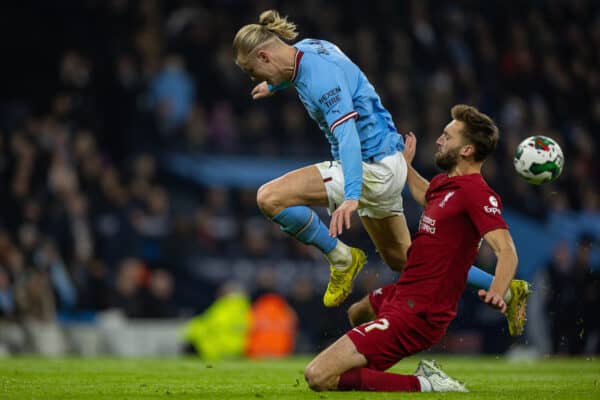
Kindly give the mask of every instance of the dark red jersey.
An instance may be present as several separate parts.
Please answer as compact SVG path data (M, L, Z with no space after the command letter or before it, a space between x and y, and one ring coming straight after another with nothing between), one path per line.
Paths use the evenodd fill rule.
M483 235L492 230L508 228L501 214L501 202L499 197L487 184L480 173L451 177L444 173L433 177L426 193L426 206L421 217L418 230L408 251L407 264L398 282L391 307L409 310L420 314L433 324L447 325L455 316L458 302L466 286L468 271L475 259Z

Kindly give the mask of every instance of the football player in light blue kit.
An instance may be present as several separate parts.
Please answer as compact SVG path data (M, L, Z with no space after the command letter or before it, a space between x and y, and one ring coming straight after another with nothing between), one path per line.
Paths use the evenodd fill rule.
M250 24L241 28L236 35L233 44L234 57L237 65L259 83L252 91L252 98L258 99L270 96L277 91L293 86L310 116L320 127L330 144L334 161L328 161L293 171L262 186L257 193L258 205L266 216L280 225L281 229L304 243L317 246L330 262L330 281L323 299L325 305L330 307L340 305L351 291L353 279L367 261L364 253L359 249L349 247L336 237L349 228L352 214L357 211L365 228L383 259L393 270L401 271L405 264L407 251L411 241L402 207L402 191L406 182L407 166L403 156L404 141L397 131L389 113L383 106L378 95L361 70L336 45L323 40L305 39L290 46L283 41L296 39L296 26L272 9L259 15L259 24ZM470 283L487 290L494 277L474 267L469 275ZM329 229L325 226L310 206L326 206L332 214Z

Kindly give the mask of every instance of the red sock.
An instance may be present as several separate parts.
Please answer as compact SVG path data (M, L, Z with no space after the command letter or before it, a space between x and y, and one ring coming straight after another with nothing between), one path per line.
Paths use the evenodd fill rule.
M338 390L342 391L353 390L387 392L417 392L421 391L421 386L417 377L413 375L404 375L384 372L366 368L356 368L343 373L340 377L338 385Z

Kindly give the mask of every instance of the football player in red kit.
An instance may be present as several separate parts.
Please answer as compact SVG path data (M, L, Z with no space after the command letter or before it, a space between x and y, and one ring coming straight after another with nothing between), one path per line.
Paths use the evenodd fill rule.
M424 208L417 232L409 249L406 267L398 281L374 292L349 310L351 317L368 321L352 329L313 359L306 368L305 377L312 390L421 391L467 391L464 385L447 375L432 361L421 361L414 374L406 375L383 372L403 358L427 349L439 341L456 315L457 305L466 285L468 271L476 256L482 238L491 246L497 257L496 275L488 291L481 290L477 293L484 302L504 313L507 309L503 297L516 271L517 257L513 241L501 213L502 205L499 197L487 184L481 174L481 167L487 156L495 149L499 135L498 128L492 119L471 106L457 105L451 109L452 120L437 140L438 150L435 155L435 164L444 171L428 182L410 165L415 155L416 139L412 133L407 135L404 154L409 166L407 181L412 195Z

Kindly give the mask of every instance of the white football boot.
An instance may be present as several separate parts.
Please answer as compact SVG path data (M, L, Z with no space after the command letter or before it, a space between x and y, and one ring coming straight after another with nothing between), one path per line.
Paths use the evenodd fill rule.
M439 368L435 361L421 360L414 374L416 376L424 377L431 385L433 392L468 392L468 390L464 384L450 377Z

